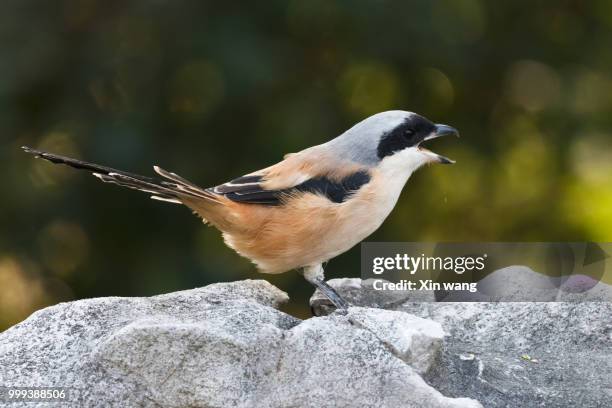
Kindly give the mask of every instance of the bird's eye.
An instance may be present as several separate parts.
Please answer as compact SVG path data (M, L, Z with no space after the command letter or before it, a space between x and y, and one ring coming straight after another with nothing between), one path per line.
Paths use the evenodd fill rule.
M410 137L414 135L414 130L410 129L408 129L404 131L404 133L406 137Z

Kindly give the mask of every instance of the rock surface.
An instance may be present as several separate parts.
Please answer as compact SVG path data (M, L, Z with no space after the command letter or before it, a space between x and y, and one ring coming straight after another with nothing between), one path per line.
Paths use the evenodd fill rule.
M498 303L414 302L410 292L377 291L372 289L372 282L356 279L337 279L328 282L352 304L364 307L379 307L395 311L401 311L438 322L448 334L443 343L439 358L425 376L426 380L445 395L468 397L478 400L486 407L612 407L612 302L554 302L524 303L518 302ZM328 313L325 303L316 292L311 301L316 314ZM607 296L608 286L600 283L599 295ZM571 295L561 294L556 299L574 299ZM433 298L433 293L421 293L417 296ZM499 275L504 279L508 278L508 270Z
M70 403L60 406L89 407L379 407L482 407L476 400L464 398L448 398L424 381L421 374L436 380L438 373L452 366L438 367L437 361L453 357L441 354L444 333L439 323L402 312L354 307L345 315L334 314L301 321L279 311L274 307L287 300L287 295L265 281L243 281L210 285L203 288L148 298L99 298L60 304L37 312L25 321L0 334L0 384L6 386L54 386L71 388ZM458 396L462 393L438 380L437 385ZM20 405L27 407L36 406L28 402Z

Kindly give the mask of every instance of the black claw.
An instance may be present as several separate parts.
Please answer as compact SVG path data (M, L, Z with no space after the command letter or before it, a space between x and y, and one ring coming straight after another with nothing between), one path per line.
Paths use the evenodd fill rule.
M333 288L322 279L315 279L312 283L331 301L338 311L342 311L346 312L350 304L340 296L334 288Z

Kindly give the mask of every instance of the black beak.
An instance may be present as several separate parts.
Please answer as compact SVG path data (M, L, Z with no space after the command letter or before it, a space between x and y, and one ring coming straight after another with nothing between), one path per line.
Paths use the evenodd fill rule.
M451 135L454 136L459 137L459 133L458 130L450 126L442 124L435 124L436 128L435 133L434 132L435 137L447 136Z
M454 160L450 159L447 157L437 154L436 153L437 157L438 163L445 164L454 164L455 162Z
M459 137L459 132L454 128L450 126L442 124L436 124L435 129L432 133L424 138L423 141L429 140L444 136L450 136L450 135ZM452 164L456 162L444 156L432 152L430 152L436 156L436 162L443 164Z

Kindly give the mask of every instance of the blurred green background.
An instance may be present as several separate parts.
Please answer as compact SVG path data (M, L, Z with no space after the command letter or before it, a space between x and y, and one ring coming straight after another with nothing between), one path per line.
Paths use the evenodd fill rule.
M312 290L295 271L278 276L259 275L249 263L224 246L216 230L204 226L184 208L149 200L146 195L102 184L88 174L33 159L19 150L20 145L28 145L148 175L154 163L209 187L279 161L283 155L331 139L370 114L389 109L411 110L460 129L462 139L438 141L432 149L457 160L456 166L430 166L414 174L391 217L369 240L382 241L612 241L612 3L608 1L504 2L462 1L267 1L263 2L86 0L47 1L3 0L0 11L0 158L3 174L0 208L0 331L21 320L37 309L57 302L95 296L144 296L244 278L267 278L293 297L286 310L299 316L308 316L307 299ZM328 263L327 277L359 276L359 247Z

